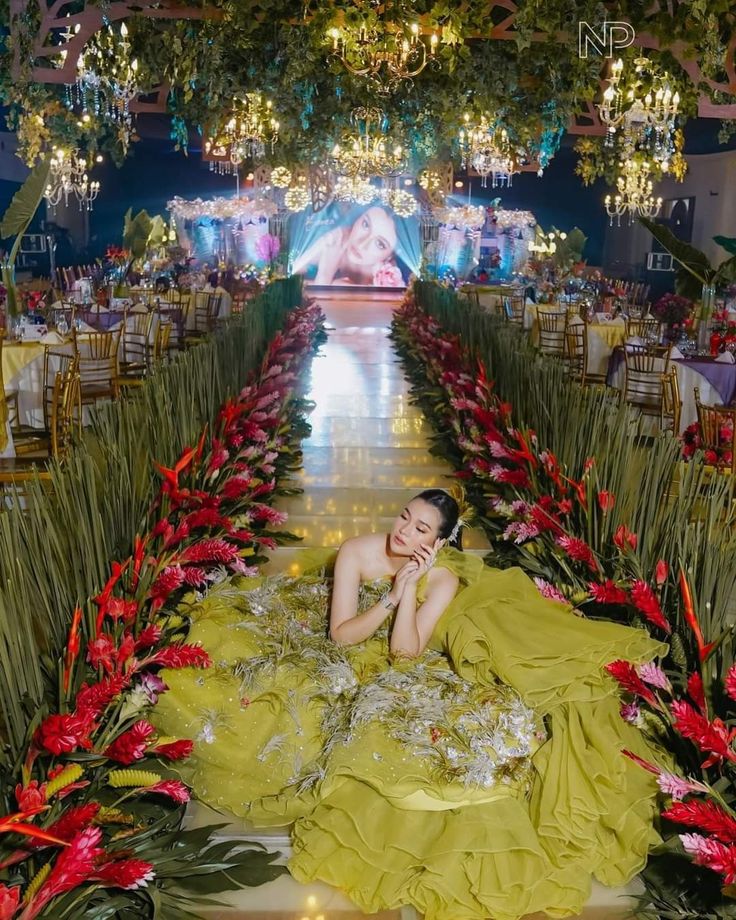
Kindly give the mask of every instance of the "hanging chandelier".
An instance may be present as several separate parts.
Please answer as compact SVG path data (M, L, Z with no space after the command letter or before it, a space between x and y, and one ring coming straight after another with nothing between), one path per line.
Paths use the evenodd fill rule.
M385 116L379 109L371 107L362 107L352 110L351 121L356 127L355 132L346 132L339 142L335 144L330 154L330 165L339 176L367 179L372 176L393 177L401 175L408 168L408 156L404 147L385 133L384 127L386 120Z
M340 176L335 183L333 191L333 195L336 200L360 204L367 204L379 197L379 189L373 186L368 179L358 176Z
M604 204L612 226L614 216L619 227L622 216L628 215L628 225L632 224L637 217L655 218L661 209L662 197L653 197L653 187L650 164L644 160L631 159L622 163L622 171L617 180L617 194L606 196Z
M675 150L675 128L680 99L678 91L672 91L669 74L659 73L654 64L646 58L640 57L634 60L634 76L629 82L623 79L623 61L619 58L612 66L611 75L601 104L597 106L601 120L607 127L605 146L614 146L620 139L622 159L627 160L636 152L643 152L666 173Z
M515 154L506 130L498 125L494 125L483 115L477 123L471 124L470 117L467 113L464 117L464 127L459 131L458 140L461 156L461 164L464 169L471 168L481 176L481 187L487 187L487 178L491 175L493 188L506 186L510 187L512 183L512 175L519 170Z
M51 158L49 174L44 196L50 208L54 211L63 198L64 207L68 206L70 198L74 197L78 201L80 210L92 211L92 204L99 194L100 186L99 181L89 181L86 158L80 157L77 150L67 151L56 147ZM98 156L96 162L100 162L102 158Z
M328 31L332 54L339 59L348 71L354 75L368 78L380 94L389 94L403 84L407 85L424 70L429 62L434 61L439 38L437 33L431 32L428 43L421 34L419 26L416 22L409 24L400 15L400 11L390 12L387 3L377 8L378 18L375 26L369 26L363 23L355 29L345 25L331 27Z
M240 165L247 160L257 160L265 157L267 145L272 153L279 136L279 122L273 117L272 102L266 99L260 93L254 92L236 100L230 117L222 128L205 139L204 146L205 157L210 163L210 170L223 174L237 173Z

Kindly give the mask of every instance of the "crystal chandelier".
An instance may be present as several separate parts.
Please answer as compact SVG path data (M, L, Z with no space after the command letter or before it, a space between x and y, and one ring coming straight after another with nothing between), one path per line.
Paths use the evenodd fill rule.
M604 203L612 226L614 216L619 227L622 215L628 214L628 224L631 225L637 217L655 218L661 209L662 198L652 196L653 185L650 175L650 164L644 160L629 159L622 164L622 171L617 180L617 192L616 196L607 195Z
M510 187L512 183L512 176L518 169L514 152L506 130L498 126L492 126L486 117L482 116L478 122L471 125L470 117L467 113L464 117L464 126L460 131L458 137L462 167L466 169L470 166L482 177L481 187L487 187L487 177L491 175L493 188L506 186Z
M54 211L63 198L65 207L68 206L70 197L74 196L78 200L80 210L92 210L92 204L99 194L100 186L99 181L89 181L86 158L80 157L77 149L67 152L60 148L56 148L50 161L50 168L47 185L44 194L50 209ZM97 162L101 162L101 157L97 157Z
M344 135L341 143L336 143L330 154L330 165L338 175L353 178L368 178L372 176L391 177L399 176L406 170L408 163L407 153L401 144L390 138L382 129L385 122L385 115L376 108L362 107L352 110L351 121L358 126L355 132L349 132Z
M647 58L641 57L634 60L635 70L633 79L627 84L623 79L623 62L620 58L613 64L608 86L603 94L603 101L598 107L601 120L607 127L606 146L614 146L618 136L621 140L622 158L628 160L635 151L643 152L666 173L675 150L674 136L680 97L677 91L673 92L668 73L660 74Z
M379 190L372 185L368 179L358 176L349 177L347 176L341 176L336 181L333 192L334 198L339 201L343 201L361 204L367 204L379 197Z
M279 135L279 122L273 117L272 102L264 98L259 92L247 93L242 99L236 99L232 114L224 126L215 134L206 138L204 145L205 152L210 162L210 170L225 174L237 173L239 167L245 160L257 160L265 156L267 145L272 153Z
M95 42L85 47L77 60L77 79L74 87L66 86L66 100L69 108L79 107L86 115L90 110L96 115L105 117L129 129L132 122L130 106L141 90L138 81L138 62L136 58L131 59L127 28L124 22L120 26L119 38L111 28L100 34ZM80 30L78 24L75 31Z
M386 94L394 91L403 83L409 82L423 71L429 62L434 60L439 39L437 34L431 32L428 44L422 36L417 23L408 24L398 16L387 13L387 4L379 8L379 23L374 27L368 27L364 22L357 30L346 26L329 28L328 36L332 44L331 53L338 58L350 73L367 78L374 84L379 93Z

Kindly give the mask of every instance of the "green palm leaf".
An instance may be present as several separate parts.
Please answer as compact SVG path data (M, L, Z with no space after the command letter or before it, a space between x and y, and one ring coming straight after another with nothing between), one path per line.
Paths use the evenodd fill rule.
M46 188L50 166L50 160L44 159L36 165L22 185L15 194L0 223L0 237L5 238L22 235L26 230L37 210Z

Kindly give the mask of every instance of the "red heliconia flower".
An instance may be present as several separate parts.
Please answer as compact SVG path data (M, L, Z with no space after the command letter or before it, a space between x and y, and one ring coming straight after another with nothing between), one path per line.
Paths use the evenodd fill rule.
M112 887L127 890L132 890L144 887L154 878L155 874L154 866L150 863L136 859L123 859L110 861L98 867L90 880L104 887Z
M723 842L728 843L736 843L736 819L714 801L692 800L686 803L673 803L669 808L662 812L662 816L674 822L693 827L711 834Z
M732 665L729 669L726 676L724 686L726 693L731 699L736 700L736 665Z
M669 564L664 560L660 559L657 563L655 569L655 582L660 588L665 582L669 573Z
M164 548L169 549L178 545L188 537L190 532L190 526L184 518L176 528L166 532L164 543Z
M190 800L190 791L184 783L176 780L164 780L152 786L145 787L142 791L146 793L158 793L166 796L180 804L184 804Z
M93 668L102 668L109 673L115 670L114 663L117 652L113 636L107 633L101 633L95 639L91 639L88 643L87 650L87 661L91 664Z
M234 560L238 553L238 547L220 538L211 538L202 540L186 548L181 555L182 561L192 563L208 563L228 564Z
M133 565L132 590L135 591L138 586L141 570L145 556L146 545L149 538L142 538L137 534L134 542Z
M555 515L549 509L545 509L540 502L531 506L529 512L532 523L537 527L540 532L549 531L558 536L562 535L563 531Z
M610 492L606 490L600 490L597 495L598 504L603 514L606 514L612 510L615 505L615 496Z
M158 745L150 749L150 753L158 757L163 757L169 760L178 760L186 758L191 755L193 748L193 741L186 739L182 739L174 742Z
M210 667L212 663L211 659L207 652L199 646L184 644L172 645L158 651L154 656L147 660L147 665L157 664L170 668L196 667L201 668Z
M659 703L651 688L646 685L639 676L634 666L629 662L620 659L606 665L606 670L620 685L625 690L643 698L651 705L656 708L661 708Z
M642 613L647 620L667 633L671 633L671 626L665 617L658 600L650 586L641 580L636 580L633 584L631 590L631 599L636 608Z
M134 638L130 633L126 633L123 637L118 646L115 657L118 672L123 670L125 665L131 658L134 652L136 643Z
M149 648L156 645L160 641L162 634L162 628L155 624L149 622L140 633L135 643L135 651L138 652L143 649Z
M736 733L736 728L728 729L719 717L710 721L701 713L684 700L677 700L672 703L671 709L674 716L674 727L683 737L693 741L700 750L711 755L700 765L704 768L717 764L722 764L724 760L736 762L736 754L732 746Z
M29 811L46 805L46 785L45 783L40 786L38 780L31 780L27 785L17 784L15 788L15 797L20 811Z
M593 552L586 542L578 538L564 535L557 538L556 542L568 555L572 559L586 564L591 570L597 571L598 566Z
M622 524L615 531L613 539L614 544L621 550L624 551L628 548L632 550L636 549L638 542L638 536L632 532Z
M591 596L596 602L604 604L626 604L629 599L627 593L610 579L606 579L602 584L591 582L589 584L589 589Z
M76 710L79 715L88 717L93 720L99 717L107 707L129 684L129 678L121 674L113 674L104 678L97 683L90 685L84 683L78 692L76 698Z
M169 597L171 593L182 586L184 579L184 574L180 565L172 565L166 567L156 580L151 588L150 595L152 599L163 602Z
M74 612L68 640L65 652L63 679L64 693L68 692L69 688L72 667L80 651L80 633L79 633L82 617L82 610L80 606L77 606Z
M0 882L0 920L12 920L16 913L19 904L21 891L20 886L9 887Z
M695 672L689 676L687 683L687 692L691 699L702 713L706 715L706 705L702 678L699 673Z
M67 847L60 852L49 875L36 894L30 901L23 914L23 920L33 920L52 899L85 883L94 872L96 863L105 852L98 846L102 833L99 827L88 827L75 836Z
M64 841L70 841L80 832L91 825L99 812L101 805L96 802L91 802L84 805L69 808L48 828L49 832Z
M128 730L115 739L104 751L104 755L109 758L125 765L131 764L141 759L146 753L151 736L155 734L155 728L145 720L139 720Z
M75 750L80 747L88 749L92 746L89 736L93 728L92 720L86 715L82 716L72 713L70 714L52 714L43 721L36 732L35 738L37 745L56 755Z

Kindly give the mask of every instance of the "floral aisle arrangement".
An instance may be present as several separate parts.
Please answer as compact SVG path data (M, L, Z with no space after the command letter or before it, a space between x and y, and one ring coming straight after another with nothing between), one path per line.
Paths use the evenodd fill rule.
M736 882L736 727L736 674L732 626L725 616L720 622L713 614L700 570L719 563L692 534L714 533L735 523L726 491L706 492L693 464L681 474L682 503L692 502L681 524L673 515L683 513L679 503L654 502L661 510L633 526L629 499L607 486L611 459L587 456L580 475L573 476L532 430L513 423L513 406L498 398L484 362L470 354L469 326L458 320L464 335L452 335L409 294L395 317L392 333L414 383L414 391L437 430L436 450L453 461L494 547L491 565L520 565L533 577L543 596L573 605L574 613L632 622L670 644L666 659L637 668L625 661L612 661L607 668L625 694L620 716L650 734L662 747L661 763L638 762L642 768L655 773L665 799L660 828L664 841L642 874L647 890L641 899L640 915L650 920L679 917L717 918L736 916L732 900ZM731 567L736 553L736 542L728 536ZM650 497L641 492L639 502L646 505ZM676 459L677 441L668 450ZM700 604L693 586L697 576Z
M726 419L719 429L719 444L717 449L703 449L702 433L698 421L692 424L686 428L682 435L682 455L684 459L689 460L696 456L698 451L703 450L703 458L710 466L723 467L730 466L732 460L733 426L730 419Z
M283 871L262 848L210 839L215 828L180 829L189 790L176 776L172 765L190 754L196 739L159 737L146 715L167 687L158 674L162 668L207 667L212 663L202 649L186 642L187 618L176 610L183 597L225 577L255 575L264 550L275 548L277 538L269 529L286 517L270 505L279 481L298 459L298 441L307 431L299 385L301 371L324 334L321 310L309 304L290 313L284 331L274 337L259 371L238 396L224 403L210 432L205 428L195 446L186 448L172 468L159 467L162 485L149 515L149 530L136 538L132 555L113 564L103 590L71 615L67 644L58 663L58 691L29 723L26 753L2 779L6 816L0 819L0 919L195 916L188 910L208 895L274 878Z

